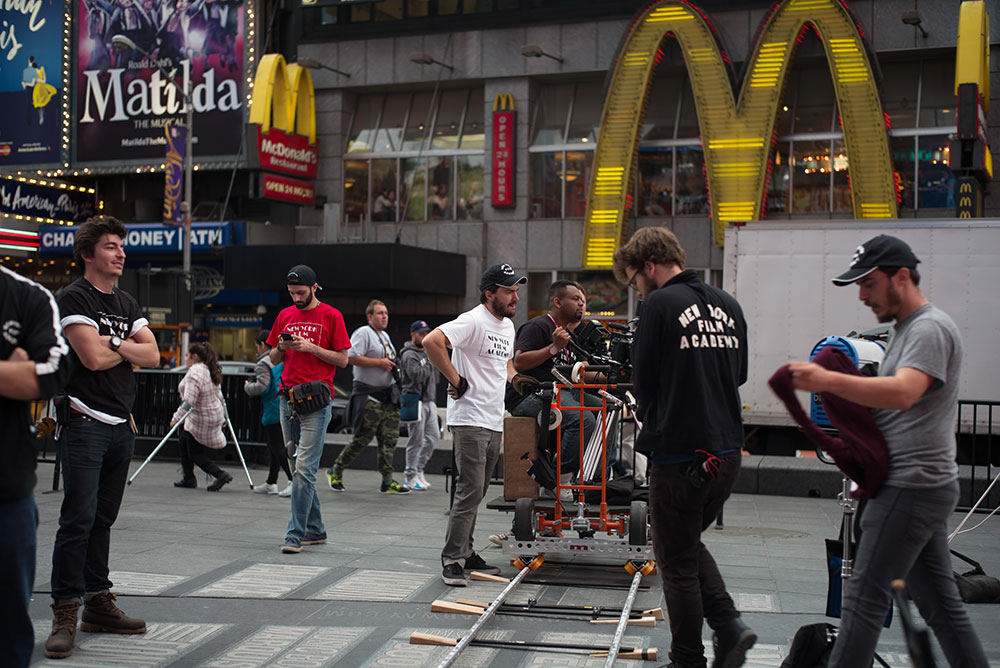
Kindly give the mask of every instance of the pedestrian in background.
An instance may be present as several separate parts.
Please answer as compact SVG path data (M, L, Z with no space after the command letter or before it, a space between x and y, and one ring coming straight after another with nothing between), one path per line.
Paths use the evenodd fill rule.
M208 449L218 450L225 447L226 439L223 429L226 413L225 403L221 392L222 372L213 347L207 342L199 342L190 345L186 358L187 372L180 382L178 388L182 403L171 419L170 426L174 426L190 410L180 427L179 440L180 457L183 477L173 485L182 488L197 488L197 481L194 474L194 464L216 479L207 487L207 491L218 491L233 479L231 474L221 469L208 455Z
M34 646L33 628L28 609L35 577L38 514L33 493L37 452L30 408L33 400L50 398L61 389L69 374L69 348L64 337L55 300L47 289L0 266L0 322L4 323L4 336L0 337L0 431L4 436L0 452L0 468L4 473L0 484L0 589L5 594L0 601L0 644L7 658L4 663L11 668L25 668L29 665Z
M432 456L440 435L436 403L437 371L430 363L423 347L423 341L430 329L425 320L417 320L410 324L410 341L405 344L400 356L403 396L415 395L417 399L417 420L409 423L406 447L405 485L416 491L424 491L431 487L424 474L426 465Z
M283 497L290 497L292 489L292 475L281 430L280 421L278 392L283 364L274 364L270 358L271 346L267 345L268 330L260 330L256 338L257 358L254 377L245 381L244 390L251 397L259 397L261 404L261 421L269 456L269 472L265 483L254 488L254 493L276 495ZM288 479L288 485L279 492L277 485L279 469L284 471Z

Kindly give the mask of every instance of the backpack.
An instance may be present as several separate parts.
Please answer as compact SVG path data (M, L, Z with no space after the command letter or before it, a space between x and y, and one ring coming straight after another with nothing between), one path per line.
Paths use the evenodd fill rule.
M262 409L261 422L265 426L280 423L280 415L278 399L278 395L283 367L282 363L272 367L269 385L263 394L260 396Z
M798 629L794 637L787 656L779 668L826 668L836 637L835 632L836 628L825 622L803 625Z

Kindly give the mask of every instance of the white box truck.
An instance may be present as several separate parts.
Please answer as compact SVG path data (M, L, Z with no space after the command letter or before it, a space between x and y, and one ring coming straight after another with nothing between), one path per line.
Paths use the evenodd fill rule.
M920 287L930 301L952 316L961 331L965 347L959 398L973 400L1000 400L1000 220L977 219L917 220L754 222L725 230L723 287L741 302L749 329L749 377L741 392L744 422L748 427L748 446L760 446L762 453L783 454L803 445L784 407L767 385L767 380L783 363L807 359L814 346L827 336L859 332L879 326L871 310L859 301L857 286L835 287L830 280L847 269L856 247L878 234L895 235L908 243L919 259ZM808 413L808 394L799 394Z

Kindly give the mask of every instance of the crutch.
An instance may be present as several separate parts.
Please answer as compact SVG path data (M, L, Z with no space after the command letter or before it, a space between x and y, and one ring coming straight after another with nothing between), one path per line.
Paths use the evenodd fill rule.
M188 407L186 411L181 417L170 429L161 441L149 455L143 463L133 474L128 480L126 484L131 485L134 480L167 442L173 434L177 431L184 420L189 416L193 409L190 405L184 404Z
M226 422L229 428L230 434L232 438L238 455L248 480L251 490L255 489L250 475L233 426L229 414L225 401L223 399L222 404L224 409Z

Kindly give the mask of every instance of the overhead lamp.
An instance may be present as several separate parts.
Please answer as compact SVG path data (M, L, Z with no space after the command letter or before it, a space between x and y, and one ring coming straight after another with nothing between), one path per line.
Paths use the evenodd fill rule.
M323 69L334 72L347 78L352 77L349 73L333 68L322 63L315 59L309 58L300 58L296 61L299 66L309 69Z
M901 12L901 19L904 24L911 25L919 29L923 37L925 38L929 37L929 33L922 27L922 16L919 10L909 10Z
M520 51L522 56L527 57L533 57L537 58L546 57L557 61L562 64L565 61L561 58L550 54L544 51L540 46L532 44L522 46Z
M438 60L434 58L429 54L425 52L411 52L409 58L412 62L424 65L438 64L439 65L446 68L451 71L454 71L454 67Z

